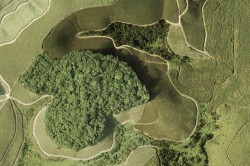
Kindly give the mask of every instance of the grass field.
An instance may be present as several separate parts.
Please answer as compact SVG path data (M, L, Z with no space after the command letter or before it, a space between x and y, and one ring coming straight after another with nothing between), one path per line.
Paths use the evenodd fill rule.
M205 32L202 14L202 7L204 3L207 0L202 0L198 1L188 0L188 4L189 3L187 12L181 17L181 23L187 39L188 43L192 46L200 50L204 50Z
M2 9L13 1L14 0L2 0L0 4L0 11Z
M4 4L6 5L0 4L0 19L1 21L4 16L5 15L12 12L21 4L28 1L29 0L6 0L10 3L5 4L7 3Z
M248 157L249 155L249 146L248 148L249 142L249 128L246 127L249 126L250 116L249 109L248 107L244 108L244 107L233 106L226 104L222 104L218 109L218 113L220 117L217 124L221 127L214 133L216 138L206 144L206 148L208 153L209 159L209 163L211 166L222 165L248 165L249 161Z
M11 143L11 142L15 135L16 119L15 114L10 101L9 100L1 110L0 113L0 124L1 128L0 133L0 159L1 163L4 158L6 152Z
M218 0L220 1L210 0L209 0L205 3L204 8L204 21L206 25L207 33L207 44L205 48L211 55L213 55L215 59L220 61L228 66L229 68L234 69L234 42L232 42L234 39L234 13L230 9L234 8L235 1L228 1L227 3L224 1ZM223 26L223 25L227 25L228 26Z
M242 18L248 18L250 15L247 11L249 10L249 4L245 1L240 1L229 3L224 3L224 1L219 1L212 3L208 1L205 12L208 23L214 23L207 27L210 34L208 42L207 50L216 53L214 57L224 62L226 65L234 70L234 74L223 83L216 86L215 97L214 101L215 105L215 110L218 106L218 113L220 117L217 124L221 127L215 132L215 139L207 143L206 148L208 153L210 165L249 165L249 126L249 102L250 98L249 93L250 92L248 76L249 77L248 67L250 59L248 55L249 49L248 44L250 39L246 37L249 33L249 29L245 26L249 23ZM226 27L220 26L219 21L229 26ZM213 19L219 16L224 16L219 19ZM211 9L217 9L212 13L210 13ZM232 8L233 6L234 10L230 11L228 9ZM216 51L215 47L219 48ZM215 27L214 25L219 25Z
M12 141L10 146L6 152L5 156L1 164L3 166L7 166L14 165L18 157L23 141L24 137L23 124L22 114L21 113L18 109L13 101L10 102L12 102L12 106L14 110L16 117L16 122L15 135L13 140Z
M174 23L178 23L179 21L179 11L178 7L177 0L164 0L164 5L163 9L162 18L163 18Z
M133 166L131 165L138 166L142 166L146 165L149 161L150 160L154 157L156 156L156 149L152 147L148 146L144 147L140 147L138 148L129 155L125 163L121 164L121 166Z
M53 28L51 32L44 41L43 46L44 50L48 51L52 53L56 52L49 49L52 47L58 47L62 46L63 47L73 40L75 35L82 30L86 31L87 30L96 30L105 28L110 22L115 21L127 22L129 23L142 25L145 24L151 24L157 21L161 18L163 2L162 0L156 3L152 0L144 0L140 3L135 0L120 0L110 6L106 6L84 9L72 14L63 20ZM59 49L57 49L58 52L61 53ZM68 27L70 24L70 28Z
M184 93L195 98L197 101L202 102L208 102L212 100L214 92L214 87L217 83L221 83L223 82L229 77L233 74L233 71L222 63L211 60L196 61L194 60L187 64L181 64L178 68L174 69L174 67L171 67L170 74L173 81L176 87Z
M250 147L250 135L249 137L250 129L250 121L248 121L248 122L244 124L236 134L233 141L231 143L228 148L227 154L231 161L234 165L247 165L250 161L249 157L248 157L250 153L249 151Z
M167 42L172 51L177 54L181 56L187 56L193 59L205 59L209 57L205 54L199 52L193 49L186 44L185 39L183 35L184 35L180 26L177 26L171 25L167 36Z
M15 85L12 87L10 95L12 97L19 100L20 101L22 101L24 103L31 103L35 101L40 97L42 96L37 95L33 93L32 93L26 89L21 84L18 80Z
M49 0L40 1L36 0L31 0L26 3L23 3L23 5L20 5L17 10L10 14L5 17L2 18L0 26L0 37L1 35L0 43L3 44L9 42L10 42L15 39L19 32L26 26L35 19L43 14L49 6Z

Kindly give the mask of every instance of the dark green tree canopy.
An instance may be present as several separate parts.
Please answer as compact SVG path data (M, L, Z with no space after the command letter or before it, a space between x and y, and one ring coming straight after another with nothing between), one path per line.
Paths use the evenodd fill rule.
M124 111L136 106L143 104L148 101L149 97L148 91L141 83L136 74L128 64L119 60L111 55L103 55L98 53L94 53L90 51L72 51L60 60L55 60L46 53L40 54L34 63L24 74L20 79L23 85L33 91L39 94L49 94L54 97L47 111L45 120L47 133L53 139L61 146L69 147L77 150L96 143L103 137L103 133L106 125L106 119L114 114Z

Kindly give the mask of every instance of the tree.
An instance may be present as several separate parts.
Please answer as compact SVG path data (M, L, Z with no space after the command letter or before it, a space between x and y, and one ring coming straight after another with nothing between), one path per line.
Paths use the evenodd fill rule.
M90 51L72 51L60 60L55 60L46 53L39 55L34 63L24 74L20 79L25 87L39 94L46 94L53 95L54 99L49 106L45 116L46 130L49 136L57 142L59 146L72 148L77 150L96 143L103 138L104 130L106 126L106 119L112 115L147 102L149 95L144 85L142 85L136 74L132 70L127 63L120 61L111 55L104 55L97 53L96 54ZM122 79L132 80L130 84Z

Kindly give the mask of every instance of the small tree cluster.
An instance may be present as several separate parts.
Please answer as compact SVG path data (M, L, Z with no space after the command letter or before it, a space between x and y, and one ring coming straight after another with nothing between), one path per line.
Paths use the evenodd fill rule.
M143 104L149 100L149 94L145 87L141 83L137 76L127 64L110 55L96 54L90 51L72 51L60 60L56 60L52 58L46 53L39 55L34 63L24 75L20 79L23 85L33 91L39 94L51 94L54 98L47 111L45 120L47 133L61 146L69 147L77 150L94 144L102 138L106 123L106 119L112 115L139 105Z
M188 61L187 57L182 58L179 56L173 53L167 45L166 38L167 35L169 30L169 23L168 25L164 19L160 20L156 23L152 25L148 26L137 26L135 25L118 22L111 23L105 30L101 31L89 31L82 34L85 35L100 35L109 36L113 38L117 46L125 45L129 45L136 48L146 51L151 54L156 54L160 56L161 56L167 60L170 60L176 63L179 63L184 61Z

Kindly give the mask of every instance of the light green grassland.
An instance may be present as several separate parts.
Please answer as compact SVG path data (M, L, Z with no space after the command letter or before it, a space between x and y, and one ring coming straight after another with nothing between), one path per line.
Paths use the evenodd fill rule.
M160 166L159 157L158 159L157 155L154 156L149 160L147 162L144 166Z
M13 109L10 101L8 101L1 110L0 113L0 124L1 128L0 133L0 160L1 162L3 158L6 152L6 151L10 145L13 138L14 138L15 134L15 126L16 128L15 122L16 118L15 117L14 111Z
M204 59L208 57L208 56L203 53L197 51L188 46L183 35L184 35L182 30L180 26L171 25L167 36L167 42L172 51L177 54L181 56L187 56L194 59Z
M5 15L9 13L14 12L14 11L17 7L23 3L29 1L27 0L7 0L6 3L7 1L10 2L4 5L1 3L0 6L0 21L4 16Z
M15 39L18 34L22 29L22 28L26 26L36 18L40 16L46 11L49 6L49 0L45 0L41 1L37 0L30 0L26 3L25 3L17 8L14 12L2 18L0 26L0 34L1 38L0 39L0 43L3 44L9 42L10 42Z
M174 23L178 23L179 21L179 11L178 7L177 0L164 0L164 5L163 9L162 18L163 18Z
M152 147L148 146L146 147L140 147L138 148L130 154L125 163L121 164L121 166L133 166L131 165L138 166L143 166L147 164L147 162L155 156L156 156L156 149Z
M250 156L249 147L249 143L250 138L249 133L249 128L246 127L249 126L250 116L249 107L245 107L231 106L227 104L224 104L219 107L217 111L220 117L217 125L221 126L215 133L215 138L211 141L206 144L206 149L208 153L209 159L209 163L211 166L222 165L248 165L250 161L248 157Z

